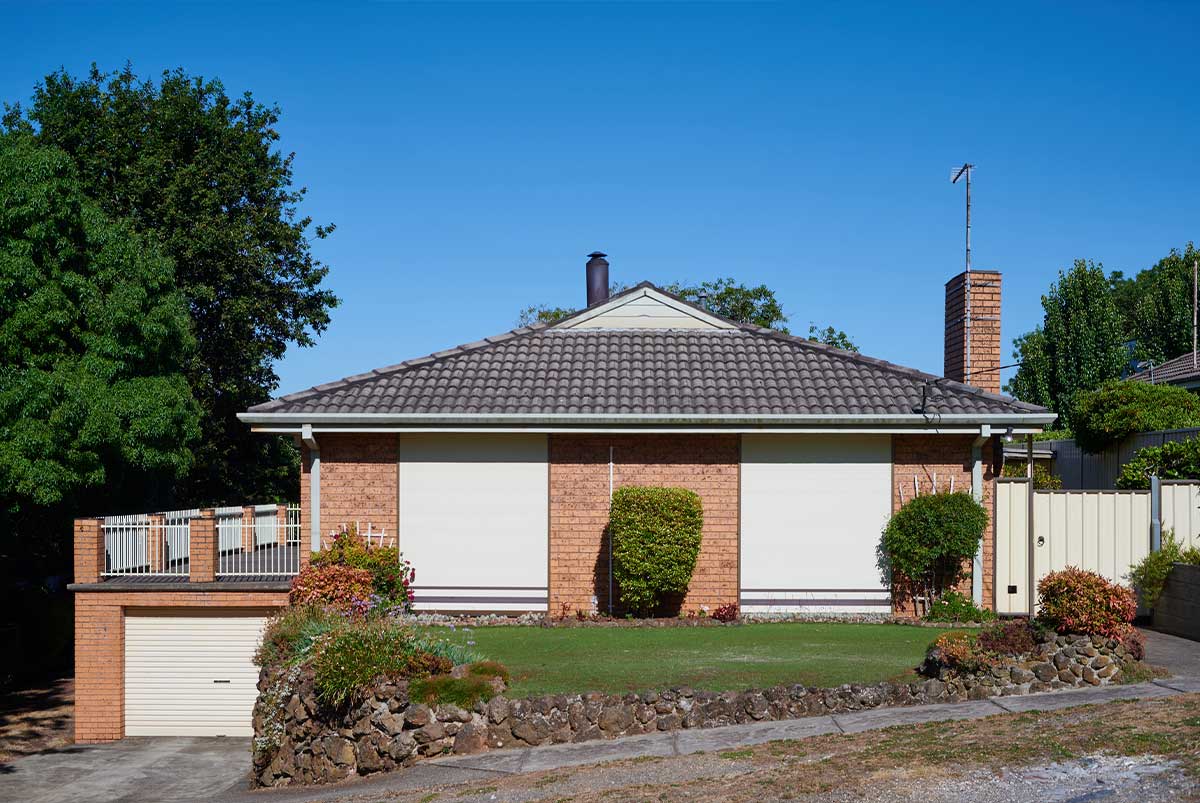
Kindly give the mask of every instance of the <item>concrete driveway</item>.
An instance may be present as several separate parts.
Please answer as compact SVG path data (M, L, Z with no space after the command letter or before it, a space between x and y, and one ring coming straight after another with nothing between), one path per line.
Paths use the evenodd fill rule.
M227 799L247 790L250 749L250 738L131 737L118 742L99 745L75 745L18 759L0 771L0 801L20 801L24 803L113 803L117 801L147 803L154 801L169 803Z

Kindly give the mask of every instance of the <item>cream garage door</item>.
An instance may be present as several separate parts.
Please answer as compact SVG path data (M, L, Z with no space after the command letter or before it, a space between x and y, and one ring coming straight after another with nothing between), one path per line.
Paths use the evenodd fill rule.
M414 603L416 610L546 611L548 588L548 487L547 436L518 434L401 435L399 454L399 541L404 556L415 568Z
M889 612L889 591L882 585L876 563L876 547L891 510L891 443L889 435L813 435L745 435L742 444L741 491L741 607L748 613L848 613Z
M252 713L257 694L258 668L252 663L269 611L261 609L198 612L194 610L127 612L125 619L125 733L130 736L252 736Z

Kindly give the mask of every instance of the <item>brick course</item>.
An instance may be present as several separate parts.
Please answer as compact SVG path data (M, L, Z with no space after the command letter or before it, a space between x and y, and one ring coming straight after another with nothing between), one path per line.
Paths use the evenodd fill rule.
M952 477L955 491L970 491L972 467L971 452L974 435L894 435L893 440L893 472L892 505L893 512L914 496L914 478L922 495L933 492L936 475L936 490L949 490ZM983 482L983 504L988 514L988 525L985 530L983 544L983 601L986 608L994 608L993 579L994 575L995 537L993 514L994 481L999 472L994 457L1000 450L995 448L996 440L992 439L982 446ZM898 615L916 615L912 600L898 589L894 589L893 610ZM970 595L972 581L968 576L959 589Z
M75 595L75 742L82 743L111 741L124 738L124 616L129 608L205 608L205 613L216 614L223 608L275 608L287 604L287 592L241 591L133 591L129 592L77 591Z
M608 564L605 534L609 505L609 448L613 447L613 486L647 485L685 487L700 494L705 512L701 550L690 588L683 604L685 610L694 610L705 604L709 609L738 600L738 561L740 436L734 435L649 435L552 435L550 439L550 614L592 609L593 594L600 612L608 610Z
M358 522L365 532L368 523L377 531L386 527L387 537L384 543L395 546L398 523L398 436L394 434L349 434L341 435L317 434L321 463L321 533L323 543L331 532ZM304 448L300 489L302 515L306 523L302 541L309 543L307 524L309 518L311 454Z

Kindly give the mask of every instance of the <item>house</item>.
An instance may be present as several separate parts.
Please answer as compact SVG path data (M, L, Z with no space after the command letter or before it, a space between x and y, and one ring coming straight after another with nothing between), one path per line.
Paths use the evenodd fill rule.
M1146 369L1127 377L1133 381L1141 381L1156 384L1172 384L1196 392L1200 389L1200 353L1194 352L1188 352L1158 365L1151 365Z
M339 528L352 523L399 547L416 568L415 605L420 610L572 613L610 610L615 606L605 528L612 489L627 484L682 486L698 492L704 507L703 543L684 609L736 603L747 613L849 614L903 612L907 603L881 582L874 551L889 515L914 494L969 489L990 508L1001 459L1000 436L1039 432L1055 415L999 394L1001 276L991 271L958 276L946 283L945 378L721 317L645 283L608 298L608 261L598 252L586 263L587 309L557 323L531 326L295 393L253 408L240 417L257 432L293 435L303 447L299 518L270 510L199 511L186 519L186 545L167 517L149 518L125 558L128 523L81 519L76 523L77 736L85 742L138 733L242 733L254 693L249 657L265 611L286 602L286 576L258 571L273 560L295 570ZM994 535L990 530L972 569L971 591L978 603L994 606Z

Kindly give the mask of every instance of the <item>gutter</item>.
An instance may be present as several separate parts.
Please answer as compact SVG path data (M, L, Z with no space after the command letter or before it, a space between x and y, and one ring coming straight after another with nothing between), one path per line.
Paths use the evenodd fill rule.
M906 425L931 426L945 422L976 426L984 424L1042 426L1052 423L1058 416L1053 413L961 414L827 414L805 415L779 414L753 415L731 414L650 414L502 413L476 414L465 413L263 413L245 412L237 414L240 421L250 424L362 424L371 426L428 424L437 425L460 424L478 425L507 424L615 425L630 424L802 425Z

